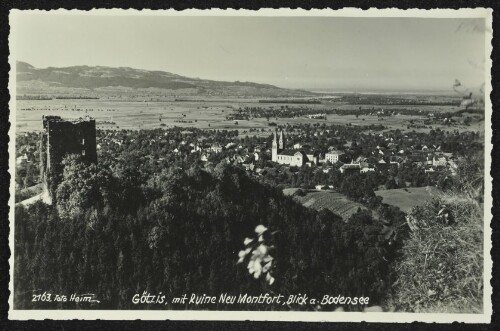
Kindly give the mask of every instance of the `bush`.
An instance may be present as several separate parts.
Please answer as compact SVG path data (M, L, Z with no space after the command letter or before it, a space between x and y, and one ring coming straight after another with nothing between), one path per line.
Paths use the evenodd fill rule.
M398 280L395 284L393 302L397 310L420 312L444 313L482 313L483 291L483 215L479 204L471 198L460 196L452 196L448 195L433 200L422 206L414 207L406 218L411 231L403 246L401 259L394 264ZM441 217L445 213L449 213L448 217Z
M297 189L295 193L294 194L294 195L302 197L307 195L307 191L303 189L299 189L301 188Z

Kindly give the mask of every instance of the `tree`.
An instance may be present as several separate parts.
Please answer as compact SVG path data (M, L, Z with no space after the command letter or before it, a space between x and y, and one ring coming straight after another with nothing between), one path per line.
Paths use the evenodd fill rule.
M80 156L72 154L65 157L62 162L64 166L63 177L62 181L58 186L56 192L56 199L57 209L60 217L72 219L81 214L92 207L102 208L106 202L111 196L113 191L111 188L112 177L110 172L104 169L100 169L94 164L88 165L83 162Z
M398 186L394 178L395 177L391 177L389 178L388 178L385 184L385 188L389 190L390 189L394 189L398 188Z

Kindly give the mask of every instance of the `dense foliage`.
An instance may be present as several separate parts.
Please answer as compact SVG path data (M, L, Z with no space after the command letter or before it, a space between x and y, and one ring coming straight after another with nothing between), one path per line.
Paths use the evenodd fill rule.
M16 308L47 308L138 309L159 307L132 304L132 295L146 291L165 294L169 298L191 293L211 295L277 293L285 295L303 293L320 298L325 294L370 297L370 304L384 304L391 295L398 310L431 309L429 302L413 307L402 292L416 278L415 287L426 288L432 279L422 273L421 260L413 260L415 244L425 244L425 239L449 229L433 228L418 239L413 232L407 241L407 228L403 214L398 208L385 205L373 192L378 189L428 185L435 185L451 194L458 191L481 204L484 180L480 138L478 133L434 130L429 133L390 131L382 133L375 127L367 134L361 126L315 125L286 126L290 143L307 141L312 148L323 150L333 147L343 150L347 162L361 155L369 156L376 147L389 148L389 141L393 141L395 150L420 149L423 145L440 146L443 151L456 153L462 157L456 175L424 173L423 169L409 165L363 174L341 174L335 165L326 173L322 167L287 168L269 162L265 150L270 144L273 135L257 137L239 136L237 131L173 128L168 130L98 131L99 166L83 164L75 155L64 159L64 172L52 207L39 202L26 207L16 206L14 301ZM304 207L282 194L281 187L311 187L318 184L330 186L350 199L363 203L370 211L359 211L347 221L326 210L316 211ZM260 223L274 233L273 285L252 277L244 265L237 265L238 253L243 247L243 242ZM28 134L18 139L17 156L26 154L28 161L16 167L16 181L20 189L17 201L39 192L40 186L29 186L39 181L37 134ZM57 294L94 293L101 303L93 306L88 304L31 302L33 292L41 289ZM321 307L216 305L189 307L177 304L166 307L172 309L336 309L334 305ZM245 173L239 164L227 161L236 155L252 154L256 149L261 151L255 166L267 170L260 175ZM194 146L210 146L216 144L223 146L222 152L210 154L206 163L200 160L201 152L193 151ZM478 252L477 246L470 254L452 257L455 265ZM436 214L435 206L414 217ZM401 281L395 290L391 285L402 275ZM413 294L427 296L416 288ZM435 237L436 245L446 245ZM431 266L424 260L426 273ZM475 209L468 205L464 213ZM447 298L436 295L431 300Z
M389 268L394 252L383 232L386 227L374 220L367 211L356 213L347 223L326 209L319 212L301 206L278 190L258 183L239 169L221 164L208 173L195 165L186 171L176 168L168 168L142 181L140 174L127 168L115 173L92 166L83 166L76 157L67 157L65 161L64 177L57 191L57 202L52 207L38 202L26 208L16 207L15 248L15 308L33 309L31 289L42 289L55 293L95 293L102 303L93 307L88 304L64 303L38 303L37 307L93 308L97 309L156 308L152 306L133 306L131 296L142 291L162 292L170 298L188 293L215 295L222 293L241 294L280 293L285 295L303 293L320 298L326 293L370 297L370 304L381 303L391 283ZM243 241L259 223L275 231L275 268L272 275L277 279L272 286L249 275L245 267L236 263ZM189 306L189 309L256 309L256 306L227 305ZM262 306L257 309L291 309L287 306ZM183 305L173 305L170 309L185 309ZM302 305L299 309L318 309ZM335 309L330 305L321 309Z

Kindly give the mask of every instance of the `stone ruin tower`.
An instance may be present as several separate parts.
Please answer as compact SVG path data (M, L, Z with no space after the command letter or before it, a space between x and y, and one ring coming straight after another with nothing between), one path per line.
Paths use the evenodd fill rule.
M62 178L63 168L62 161L65 156L69 154L77 154L81 156L84 161L91 163L97 163L96 138L96 124L94 119L87 116L83 118L72 120L65 120L58 116L42 116L43 130L41 136L40 156L41 176L44 189L44 194L48 202L52 202L55 196L55 191Z

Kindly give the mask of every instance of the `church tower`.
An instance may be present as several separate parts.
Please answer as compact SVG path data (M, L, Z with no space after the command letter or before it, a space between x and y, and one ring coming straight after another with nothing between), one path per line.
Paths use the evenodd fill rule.
M279 152L280 152L285 149L285 141L283 131L280 131L278 146L278 148Z
M272 156L271 160L274 162L277 162L278 149L278 145L276 133L275 131L273 135L272 150Z
M273 133L272 152L272 156L271 160L274 162L277 162L277 155L285 149L285 140L283 132L281 130L279 136L276 135L276 132Z

